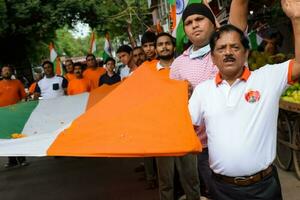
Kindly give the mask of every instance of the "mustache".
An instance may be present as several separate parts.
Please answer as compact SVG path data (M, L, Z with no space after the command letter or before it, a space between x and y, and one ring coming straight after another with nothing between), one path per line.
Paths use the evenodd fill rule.
M226 55L223 61L226 62L234 62L236 59L232 56L234 55Z

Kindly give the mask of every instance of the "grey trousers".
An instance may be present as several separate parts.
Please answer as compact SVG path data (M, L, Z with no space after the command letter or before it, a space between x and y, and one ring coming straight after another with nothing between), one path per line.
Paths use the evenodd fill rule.
M189 154L184 156L178 157L158 157L157 160L158 175L159 185L159 190L160 200L174 200L174 180L175 166L179 174L180 181L186 195L187 200L200 200L200 185L197 166L197 154Z

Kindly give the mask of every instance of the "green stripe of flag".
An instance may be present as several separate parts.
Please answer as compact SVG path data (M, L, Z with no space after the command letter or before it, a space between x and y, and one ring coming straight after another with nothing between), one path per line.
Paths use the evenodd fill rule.
M7 139L11 138L11 134L16 133L22 133L22 131L26 123L34 109L38 106L38 101L30 101L28 102L22 102L14 105L3 107L0 108L0 116L1 118L0 123L0 139ZM5 118L1 117L2 116L5 116Z

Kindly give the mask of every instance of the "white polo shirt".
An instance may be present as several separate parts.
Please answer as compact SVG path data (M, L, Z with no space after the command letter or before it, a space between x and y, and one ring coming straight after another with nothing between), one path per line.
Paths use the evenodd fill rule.
M277 119L279 107L279 100L282 93L291 79L291 72L293 61L288 61L283 63L274 65L268 65L255 71L251 72L245 67L242 77L234 82L231 86L217 74L215 79L206 81L198 85L195 89L189 101L189 109L192 119L194 125L200 125L201 121L204 120L208 137L209 161L211 169L216 173L228 176L245 176L254 174L267 168L275 159L276 149Z

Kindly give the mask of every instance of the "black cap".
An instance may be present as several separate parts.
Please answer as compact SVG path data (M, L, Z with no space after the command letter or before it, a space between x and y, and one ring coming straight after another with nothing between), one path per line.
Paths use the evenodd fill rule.
M197 14L202 15L206 17L216 26L214 14L212 12L205 4L199 3L192 3L187 6L183 12L182 17L183 23L186 19L186 18L194 14Z

